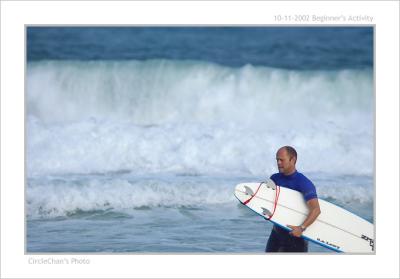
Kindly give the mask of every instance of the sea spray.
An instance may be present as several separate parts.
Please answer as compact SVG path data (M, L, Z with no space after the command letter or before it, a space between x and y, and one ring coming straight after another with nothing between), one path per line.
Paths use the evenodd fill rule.
M371 175L373 171L373 111L372 72L368 70L306 71L283 70L249 65L239 68L231 68L205 62L187 61L151 60L147 61L90 61L86 62L68 61L50 61L29 63L27 74L27 162L28 176L44 174L107 172L127 169L140 173L193 173L205 175L261 175L275 170L275 150L283 144L295 145L300 154L298 162L299 168L312 172Z

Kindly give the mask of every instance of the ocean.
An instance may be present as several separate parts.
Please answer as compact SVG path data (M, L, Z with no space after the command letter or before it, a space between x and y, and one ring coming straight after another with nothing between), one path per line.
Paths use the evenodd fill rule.
M104 27L27 27L26 101L26 252L102 253L263 253L272 225L238 202L233 193L237 183L264 181L277 170L275 156L277 149L284 145L294 146L299 154L297 168L314 182L319 197L334 203L374 223L374 130L373 29L369 27L312 27L220 26L160 27L154 26ZM333 252L310 242L310 252Z

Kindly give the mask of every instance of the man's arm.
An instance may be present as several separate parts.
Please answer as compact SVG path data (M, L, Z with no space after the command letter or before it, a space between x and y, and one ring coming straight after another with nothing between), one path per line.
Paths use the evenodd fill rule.
M317 218L321 212L320 209L319 203L317 198L314 198L307 201L308 210L309 208L309 213L307 217L303 223L299 226L296 226L286 225L293 230L289 233L294 236L299 237L302 235L303 229L300 227L304 227L306 228L312 224Z

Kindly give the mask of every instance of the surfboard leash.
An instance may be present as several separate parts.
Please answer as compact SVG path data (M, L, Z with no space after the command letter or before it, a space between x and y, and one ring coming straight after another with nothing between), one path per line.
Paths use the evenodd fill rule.
M267 220L270 220L273 216L276 210L277 205L280 193L280 186L276 185L275 193L275 197L273 210L271 214L270 214L268 218L264 218ZM265 182L261 182L256 191L250 198L243 202L244 206L245 205L251 201L257 194L260 188Z
M275 197L273 210L271 214L270 214L268 218L264 218L267 220L270 220L273 216L276 210L277 205L280 193L280 186L276 185L275 193ZM244 206L245 205L251 201L256 195L258 192L260 188L265 182L261 182L256 191L250 198L243 202Z
M280 191L280 186L276 185L275 199L274 204L273 210L271 214L267 219L266 217L266 220L270 220L273 216L275 212L277 205L279 197Z
M254 197L255 197L260 188L263 183L264 183L266 182L261 182L256 191L250 198L243 202L244 206L245 205L250 202L253 198Z

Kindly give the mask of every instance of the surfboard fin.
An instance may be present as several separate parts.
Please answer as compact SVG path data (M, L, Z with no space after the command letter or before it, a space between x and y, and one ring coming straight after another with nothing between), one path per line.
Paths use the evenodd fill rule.
M249 195L253 196L254 194L254 193L251 188L247 187L249 186L244 186L245 190L245 192L248 196Z
M262 214L265 215L271 216L272 214L269 210L263 207L260 208L263 210Z
M276 185L275 184L272 180L269 180L266 182L263 183L265 184L267 188L270 188L274 190L276 189Z

